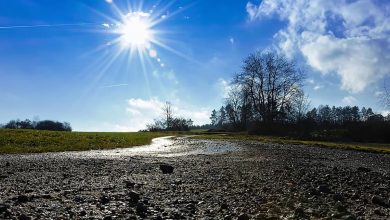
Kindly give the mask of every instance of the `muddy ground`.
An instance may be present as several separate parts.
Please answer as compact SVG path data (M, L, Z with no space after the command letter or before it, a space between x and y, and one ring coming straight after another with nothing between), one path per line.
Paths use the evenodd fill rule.
M158 150L151 153L133 151L129 153L122 150L18 155L0 155L0 219L172 219L390 219L390 155L292 145L284 145L246 141L236 142L192 140L188 138L177 138L167 142L163 142Z

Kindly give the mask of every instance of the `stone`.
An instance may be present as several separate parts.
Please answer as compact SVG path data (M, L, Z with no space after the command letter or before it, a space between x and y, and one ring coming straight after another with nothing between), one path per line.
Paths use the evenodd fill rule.
M101 195L100 202L100 203L104 205L110 202L110 198L108 196L104 195L102 197Z
M6 175L0 175L0 179L5 179L9 177Z
M174 167L170 165L165 164L161 164L160 166L160 170L161 170L163 174L168 174L173 173Z
M344 199L343 195L339 193L337 193L333 195L333 199L336 201L343 201Z
M8 162L6 162L5 166L8 167L10 166L10 163Z
M363 167L359 167L358 166L357 171L364 172L369 172L372 170L369 168Z
M81 210L79 214L80 216L84 216L88 214L87 213L85 210Z
M125 180L124 182L127 188L132 188L130 189L134 188L135 184L136 183L130 180Z
M230 215L225 215L224 218L224 220L231 220L232 218L232 216Z
M138 202L140 199L140 194L138 192L134 191L130 191L128 194L130 198L130 201L134 203Z
M250 219L248 215L246 214L240 214L237 219L238 220L249 220Z
M113 219L112 216L108 215L104 217L103 220L112 220Z
M145 216L145 214L147 211L147 207L142 203L137 203L136 210L137 214L140 216Z
M371 200L372 203L378 205L385 207L388 207L388 205L385 200L385 199L378 196L373 196Z
M317 189L318 189L318 191L322 193L327 193L325 194L330 193L330 189L329 189L328 185L324 184L320 184L322 185L319 185Z
M32 218L24 214L21 214L18 218L18 220L31 220Z
M25 203L29 201L29 197L25 195L19 195L18 197L17 195L16 202L20 204L22 203Z
M305 213L303 208L299 207L295 209L294 213L294 217L298 217L297 218L305 216Z
M228 209L228 204L224 203L221 204L221 209Z

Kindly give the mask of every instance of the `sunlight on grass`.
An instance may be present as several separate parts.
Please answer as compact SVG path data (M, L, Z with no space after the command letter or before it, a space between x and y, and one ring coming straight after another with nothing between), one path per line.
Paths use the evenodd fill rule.
M11 153L36 153L49 152L72 151L77 151L97 149L107 149L122 148L142 145L149 144L153 138L171 135L175 133L161 132L130 132L126 133L116 132L68 132L50 131L28 130L22 130L0 129L0 154Z

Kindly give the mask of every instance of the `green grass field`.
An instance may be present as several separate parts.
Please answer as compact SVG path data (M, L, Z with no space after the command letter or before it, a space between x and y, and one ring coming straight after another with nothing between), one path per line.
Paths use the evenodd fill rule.
M319 147L332 148L352 150L371 152L380 153L390 153L390 144L374 143L367 143L345 142L337 142L319 141L299 140L288 137L261 136L255 135L249 135L242 133L229 133L225 134L204 134L193 138L206 139L214 139L237 140L250 140L262 142L278 143L283 144L303 145Z
M27 130L22 130L0 129L0 154L33 153L71 151L79 151L97 149L106 149L121 148L149 144L153 138L165 136L185 134L193 135L196 134L194 138L205 139L246 140L265 142L313 146L354 150L381 153L390 153L390 144L368 143L332 142L299 140L286 137L261 136L253 135L248 135L244 133L208 134L199 130L178 133L172 132L128 132L124 133L118 132L67 132L49 131Z
M22 130L0 129L0 154L27 153L55 152L66 151L78 151L96 149L108 149L129 147L133 146L149 144L153 138L172 135L176 133L162 132L129 132L125 133L117 132L67 132L49 131L27 130Z

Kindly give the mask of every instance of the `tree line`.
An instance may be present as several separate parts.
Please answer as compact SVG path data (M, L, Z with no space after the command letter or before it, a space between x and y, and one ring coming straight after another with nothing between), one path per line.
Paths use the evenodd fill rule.
M28 129L41 130L62 131L72 131L72 128L69 122L62 122L54 121L50 120L34 121L28 119L22 120L16 119L18 120L12 120L2 126L0 126L1 128L10 129Z
M348 106L340 107L324 105L310 109L310 104L307 96L303 90L304 72L297 67L295 63L278 54L271 52L262 52L258 51L245 58L240 72L236 73L231 81L229 92L224 104L220 109L212 111L210 118L213 128L231 131L246 131L250 133L274 135L289 135L307 138L341 140L368 141L390 141L390 114L386 118L380 114L374 113L372 109L364 107L360 109L356 106Z
M162 113L160 119L155 119L153 123L146 125L147 129L147 131L188 131L193 126L193 122L191 119L187 119L180 117L175 116L174 113L172 104L170 102L166 102L164 106L161 109Z

